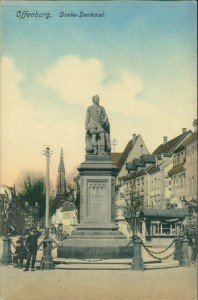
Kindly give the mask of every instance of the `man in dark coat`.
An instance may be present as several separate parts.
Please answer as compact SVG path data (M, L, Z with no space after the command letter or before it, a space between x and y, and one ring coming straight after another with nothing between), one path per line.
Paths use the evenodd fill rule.
M17 244L16 247L15 252L13 256L13 261L15 269L16 268L18 267L19 268L23 268L23 260L27 258L27 250L25 246L23 244L21 240L17 240L16 243Z
M26 266L24 270L24 271L28 271L29 270L30 262L31 260L31 270L34 271L34 269L36 258L38 247L38 238L39 238L41 234L42 233L38 231L34 228L31 228L30 234L27 238L26 242L26 246L28 251L27 258Z

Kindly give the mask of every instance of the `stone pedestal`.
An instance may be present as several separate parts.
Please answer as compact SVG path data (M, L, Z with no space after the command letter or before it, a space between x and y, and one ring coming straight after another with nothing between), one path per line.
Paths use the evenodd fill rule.
M142 242L140 238L136 237L135 237L134 241L132 242L134 242L133 257L132 266L132 270L140 271L144 271L144 265L142 255L141 248Z
M47 237L46 236L43 242L43 256L41 266L41 270L52 270L53 268L53 257L51 256L52 240L51 238Z
M132 257L132 250L131 246L127 246L129 242L122 233L118 232L118 227L115 222L115 216L116 212L115 205L115 178L118 172L118 169L112 162L109 155L86 155L86 161L82 163L78 169L80 174L80 199L81 203L80 210L80 223L70 237L61 243L61 244L57 251L58 257L86 259L100 259L123 258L127 258Z
M181 257L181 252L182 240L178 237L179 238L175 238L175 250L173 258L174 260L178 260L179 261Z
M4 239L3 237L3 249L1 259L1 264L4 265L10 265L8 264L12 263L11 247L11 241L9 237L5 237Z
M185 238L181 241L181 254L180 259L179 263L180 261L180 266L185 267L190 267L190 259L188 253L188 246L189 240Z

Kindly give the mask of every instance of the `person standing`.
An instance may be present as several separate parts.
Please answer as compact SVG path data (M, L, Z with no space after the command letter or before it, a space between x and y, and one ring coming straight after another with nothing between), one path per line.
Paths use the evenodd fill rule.
M27 238L26 242L26 246L28 251L27 258L26 266L24 270L24 271L28 271L30 266L30 261L31 263L31 271L34 271L34 269L36 258L38 247L38 239L41 235L41 232L37 231L35 228L31 228L30 234Z

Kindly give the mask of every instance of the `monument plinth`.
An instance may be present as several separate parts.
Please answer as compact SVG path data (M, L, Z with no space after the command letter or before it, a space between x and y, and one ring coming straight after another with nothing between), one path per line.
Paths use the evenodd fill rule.
M90 118L86 118L86 122L89 129L86 135L86 143L89 139L89 144L86 149L87 152L85 160L78 168L80 179L80 223L70 237L63 241L57 251L58 257L88 259L103 259L124 258L128 258L132 257L132 247L128 246L129 242L122 233L118 232L118 227L115 222L116 209L115 204L116 197L115 192L115 179L118 172L118 169L111 160L109 143L107 139L109 136L109 126L105 126L106 122L101 122L96 133L94 133L90 124L91 122ZM96 110L105 115L105 111L96 107ZM95 115L94 117L94 126L96 127ZM89 106L88 113L92 112ZM108 128L107 131L101 129L103 128ZM100 127L102 123L104 127ZM87 135L90 135L88 140ZM100 136L101 133L105 135Z

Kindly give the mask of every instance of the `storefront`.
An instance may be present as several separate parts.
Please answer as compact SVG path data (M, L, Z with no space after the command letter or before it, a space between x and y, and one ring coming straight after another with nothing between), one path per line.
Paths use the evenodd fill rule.
M142 209L140 212L139 216L140 226L140 232L144 238L148 241L151 241L152 239L159 238L173 238L177 236L182 232L183 232L183 222L188 215L188 212L184 209Z

